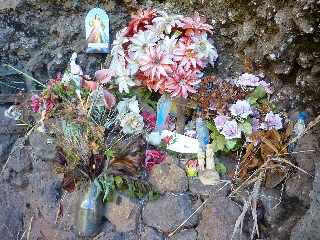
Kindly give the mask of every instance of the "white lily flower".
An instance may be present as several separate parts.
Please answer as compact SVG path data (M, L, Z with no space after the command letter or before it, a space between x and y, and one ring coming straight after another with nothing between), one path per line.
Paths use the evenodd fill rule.
M216 49L213 44L212 45L207 37L207 34L203 34L199 36L197 36L192 38L193 42L190 47L191 48L197 53L198 57L206 62L208 62L212 65L214 65L214 63L218 57L218 54Z
M159 40L159 36L158 38L152 31L148 30L146 31L140 31L131 38L132 45L130 47L129 52L133 52L134 54L134 58L137 59L141 58L146 53L146 49L147 49L151 46L155 46L157 41Z
M159 12L161 16L159 17L154 18L152 22L156 24L159 28L163 28L166 34L170 34L172 30L172 28L176 26L181 24L180 20L181 20L183 16L181 15L169 15L165 12L163 11L161 11Z

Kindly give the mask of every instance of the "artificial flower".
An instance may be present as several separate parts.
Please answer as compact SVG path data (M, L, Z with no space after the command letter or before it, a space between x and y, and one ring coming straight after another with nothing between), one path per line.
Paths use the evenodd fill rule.
M171 66L173 62L170 55L165 53L166 52L161 51L160 47L155 48L153 47L149 47L146 52L145 56L142 57L140 61L141 66L140 68L146 75L151 77L153 80L156 76L158 80L159 78L160 80L161 76L166 77L167 77L167 73L173 72L172 71Z
M164 32L164 28L160 25L149 25L145 27L147 28L145 29L147 29L154 33L156 37L157 36L159 39L163 39L165 36Z
M236 104L232 104L230 108L229 109L232 115L235 116L243 118L247 118L251 113L252 115L252 110L248 101L246 100L237 100Z
M145 10L139 10L137 14L132 16L132 20L129 22L128 27L127 36L131 36L137 32L142 29L147 25L150 25L152 22L153 18L157 15L157 11L154 9L149 9Z
M37 95L33 95L31 98L31 105L33 112L39 112L41 104L40 103L40 97Z
M216 128L217 128L217 130L221 131L223 128L225 123L228 119L228 117L221 115L217 115L219 116L216 116L214 120Z
M173 60L176 62L178 62L180 68L184 68L187 71L191 69L191 67L195 70L198 66L202 68L205 66L203 62L197 55L197 54L192 47L192 46L187 43L187 44L180 40L178 43L178 46L176 50L174 51L174 55Z
M45 106L45 113L47 113L51 111L55 106L55 101L53 99L49 98L47 100L46 98L44 102Z
M238 80L236 82L237 85L241 86L250 87L254 87L259 86L263 87L268 94L272 94L273 92L271 85L263 80L259 80L261 79L257 76L249 73L245 73L241 75L240 75Z
M123 98L121 102L120 100L116 107L117 109L119 114L124 114L130 112L137 113L137 115L140 111L139 106L138 100L137 102L136 96L131 97L133 98Z
M245 74L240 75L238 80L237 83L238 85L243 86L251 86L249 87L259 86L260 78L252 74L248 73L243 73Z
M144 165L146 169L150 170L154 165L159 164L165 160L165 156L161 151L157 150L146 150L145 157Z
M146 52L149 47L157 45L156 44L156 43L159 39L152 31L148 30L146 31L140 31L131 38L131 41L132 43L129 48L129 52L132 52L135 59L139 59L143 56L145 56Z
M127 32L127 28L124 28L116 34L116 38L113 42L112 45L111 54L114 55L120 55L124 56L125 55L123 45L124 44L128 42L129 42L129 40L125 35Z
M172 144L174 142L173 135L169 136L171 135L166 135L168 136L164 136L162 139L163 143L167 145Z
M192 37L193 42L192 43L190 46L197 54L197 55L200 59L204 59L204 61L208 61L211 65L214 65L214 63L218 57L217 51L216 49L209 41L206 33Z
M125 114L123 118L121 120L120 124L122 128L122 131L126 134L131 134L138 133L142 131L144 126L143 118L142 116L138 114L133 112L128 112L130 113Z
M186 71L180 68L177 68L174 74L171 76L166 84L166 89L170 94L173 97L178 97L183 96L181 97L187 98L190 92L191 93L195 93L196 91L193 87L201 81L197 79L196 72L192 71L193 70Z
M156 115L155 113L151 113L147 111L143 111L141 114L144 120L145 124L146 127L150 129L155 129L156 125Z
M181 24L178 25L181 27L187 30L185 34L188 36L197 35L198 35L204 32L208 32L212 34L212 29L214 28L210 25L205 23L206 21L206 19L200 16L198 12L196 12L193 18L189 17L183 17L181 20Z
M177 45L177 43L178 39L174 37L172 37L166 36L161 42L160 49L161 47L161 50L169 54L173 54L174 51Z
M129 71L130 75L131 76L135 75L138 71L140 66L138 59L139 58L135 58L134 53L130 52L129 51L129 55L127 59L126 57L127 63L127 67Z
M252 118L252 132L257 132L259 130L260 126L260 119L258 118Z
M129 87L131 87L136 85L132 78L130 76L129 70L124 68L120 66L117 67L115 74L115 81L118 85L120 94L121 93L124 91L124 92L129 93Z
M157 26L158 26L164 30L166 34L171 34L171 32L174 27L182 24L180 20L184 16L180 15L169 15L165 12L163 11L161 11L159 12L161 16L155 18L151 21Z
M232 139L241 138L241 128L240 128L235 120L230 120L232 121L226 121L221 132L225 137L227 139Z
M264 82L266 81L261 80L259 83L260 86L264 87L265 91L269 94L271 94L275 91L274 90L270 84L271 83Z
M266 114L264 122L261 124L261 128L267 130L275 129L278 130L283 128L282 121L282 119L279 114L275 114L272 112L270 112Z
M112 76L113 78L114 73L115 72L109 69L102 69L95 72L95 80L101 84L105 84L111 81Z

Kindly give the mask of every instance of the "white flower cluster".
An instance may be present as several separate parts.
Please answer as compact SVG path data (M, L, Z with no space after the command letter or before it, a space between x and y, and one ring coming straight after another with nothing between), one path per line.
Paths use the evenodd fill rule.
M117 106L118 114L118 118L120 122L120 125L122 128L123 133L128 134L135 134L139 133L143 130L144 124L143 117L139 114L140 112L138 101L137 101L135 96L131 98L125 98L121 101L119 102Z

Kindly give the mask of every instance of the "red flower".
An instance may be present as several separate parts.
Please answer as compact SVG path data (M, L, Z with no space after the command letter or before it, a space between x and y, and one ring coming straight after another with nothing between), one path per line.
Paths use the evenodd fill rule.
M156 115L155 113L151 113L147 111L143 111L142 114L141 114L144 120L146 127L149 128L154 129L156 125Z
M162 138L162 141L167 145L171 144L173 141L173 136L164 136L166 137Z
M162 151L156 150L146 150L145 157L145 168L149 170L154 166L154 165L159 164L165 159L165 155L160 152Z
M46 99L45 102L45 112L47 113L51 111L54 107L55 105L55 103L52 99L48 98L50 99Z
M128 29L127 36L131 37L133 34L137 33L139 29L143 30L146 25L151 25L152 23L153 18L156 17L157 13L158 12L154 9L149 9L145 10L139 10L137 14L132 16L132 20L130 21L128 25Z

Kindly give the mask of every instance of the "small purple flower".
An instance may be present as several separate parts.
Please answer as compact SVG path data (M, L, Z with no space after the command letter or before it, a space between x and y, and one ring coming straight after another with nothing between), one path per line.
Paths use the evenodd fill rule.
M265 118L265 122L261 124L261 128L267 130L275 129L277 130L282 129L283 125L282 124L282 119L279 114L275 114L272 112L270 112L266 114Z
M236 121L234 120L230 120L232 121L226 121L223 128L221 132L225 137L227 139L241 138L241 130Z
M218 115L220 116L217 116L214 120L216 128L220 131L223 129L225 123L228 119L228 117L222 115Z
M262 80L262 81L259 82L259 86L260 86L264 87L265 91L269 94L272 94L274 90L273 89L270 84L271 83L268 83Z
M269 94L272 94L273 92L273 90L270 84L264 81L259 79L260 78L252 74L246 73L245 73L240 76L237 82L238 85L248 87L253 87L260 86L264 87L265 91Z
M252 74L246 73L245 73L240 76L239 77L238 84L241 86L249 86L253 87L255 86L259 86L260 78Z
M252 112L249 102L246 100L237 100L236 104L232 104L230 108L229 109L232 115L234 116L238 116L242 118L247 118Z
M252 118L252 132L257 132L259 130L260 124L260 119L258 118Z

